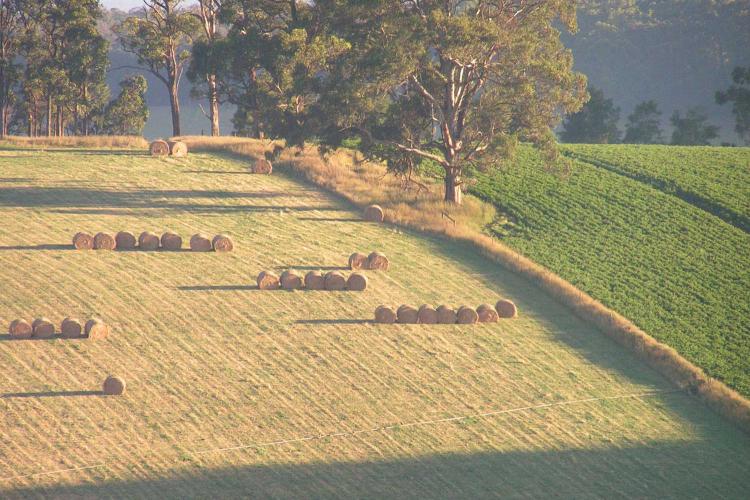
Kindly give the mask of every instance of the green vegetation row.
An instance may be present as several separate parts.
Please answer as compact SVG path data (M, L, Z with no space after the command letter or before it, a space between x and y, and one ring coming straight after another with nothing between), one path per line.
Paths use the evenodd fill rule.
M522 147L514 167L477 175L479 181L471 190L478 196L493 203L509 216L510 222L491 229L503 241L629 318L659 340L673 347L690 360L745 395L750 395L750 305L745 298L750 285L750 235L695 206L644 183L574 158L570 175L563 179L544 171L540 156L530 148ZM750 150L736 150L750 158Z
M663 192L677 196L685 201L705 210L727 222L746 231L750 231L750 155L747 148L691 147L673 147L649 145L581 145L566 145L563 150L565 154L595 165L649 184Z

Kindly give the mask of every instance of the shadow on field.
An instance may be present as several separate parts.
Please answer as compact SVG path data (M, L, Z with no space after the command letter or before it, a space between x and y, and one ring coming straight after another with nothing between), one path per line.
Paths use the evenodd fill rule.
M373 322L368 319L306 319L308 320L303 319L301 320L296 320L295 323L298 324L308 324L312 325L327 324L368 324Z
M242 291L259 290L258 285L194 285L192 286L178 286L177 289L184 291Z
M0 394L0 399L32 398L61 397L95 396L101 396L105 395L103 391L91 391L80 390L78 391L59 391L37 392L24 392Z
M94 498L111 497L172 498L403 498L663 498L743 498L750 487L750 478L736 446L718 446L707 441L686 443L658 442L652 446L548 451L523 451L438 454L412 458L390 458L374 461L291 463L274 463L216 468L186 466L166 477L121 481L113 480L55 487L26 487L13 491L21 496L42 496ZM232 452L231 460L262 460L257 450Z
M75 250L75 247L71 244L41 244L39 245L20 245L4 246L0 246L0 251L19 250Z

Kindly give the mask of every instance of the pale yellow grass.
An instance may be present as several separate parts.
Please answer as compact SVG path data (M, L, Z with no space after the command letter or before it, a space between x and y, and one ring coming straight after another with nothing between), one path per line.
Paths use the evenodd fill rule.
M0 140L0 144L23 147L69 147L82 148L86 147L101 148L148 148L148 143L143 137L137 136L75 136L53 137L6 136Z
M193 152L185 159L152 158L143 153L18 152L0 158L0 283L0 325L16 317L46 316L58 324L65 316L102 317L113 329L107 340L0 340L0 497L178 498L257 497L551 497L742 496L749 488L750 439L658 375L536 286L480 255L472 245L360 220L359 210L309 185L281 175L247 175L249 161ZM257 291L253 280L260 270L343 268L354 251L382 250L392 262L388 273L369 272L366 292ZM79 252L64 248L78 231L111 231L229 234L236 245L232 253L152 252ZM478 304L506 296L520 306L519 319L478 326L375 325L367 322L378 304ZM108 373L125 377L128 392L120 398L96 394Z
M387 175L382 164L367 162L358 162L356 154L348 151L338 151L325 158L321 158L314 147L308 147L301 151L289 149L282 155L282 166L318 185L343 196L360 207L376 203L386 209L385 216L387 221L472 244L483 254L538 285L571 309L580 317L590 322L672 381L676 386L699 396L712 408L734 422L750 434L750 401L721 382L711 378L669 346L659 342L627 319L548 270L481 232L481 227L493 218L494 213L490 205L471 197L459 208L448 206L441 200L440 186L432 186L432 190L415 193L403 189L403 184L397 177ZM271 142L237 138L183 137L194 149L224 150L254 158L262 155L264 150L270 149Z

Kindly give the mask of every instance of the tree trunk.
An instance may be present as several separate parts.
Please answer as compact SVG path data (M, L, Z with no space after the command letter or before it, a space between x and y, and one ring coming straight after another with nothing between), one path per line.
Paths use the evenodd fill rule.
M211 136L220 136L219 110L218 92L217 88L216 75L208 75L208 93L210 108L211 132Z
M47 101L47 136L50 137L52 136L53 128L53 124L52 107L53 109L52 100L52 96L48 94Z
M458 175L448 173L444 178L445 192L444 201L458 205L462 204L462 191L460 179Z
M173 130L173 136L181 136L180 119L180 110L178 92L178 88L176 82L172 82L169 89L170 95L170 100L172 120Z

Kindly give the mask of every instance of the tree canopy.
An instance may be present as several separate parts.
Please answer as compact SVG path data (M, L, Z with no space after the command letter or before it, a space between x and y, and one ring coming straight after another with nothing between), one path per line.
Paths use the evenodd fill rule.
M619 143L620 134L618 123L620 116L620 108L614 105L612 99L605 98L603 91L590 85L589 89L590 99L579 111L568 116L564 123L561 138L564 142L577 143Z
M623 142L627 143L644 144L660 144L664 141L660 124L662 114L654 100L648 100L637 105L632 114L628 115L625 136Z
M683 117L679 111L674 112L670 119L671 124L674 128L672 135L671 144L676 145L709 145L712 141L718 137L719 127L709 124L707 115L703 111L698 108L692 108L687 110Z
M737 67L733 70L732 77L733 85L726 90L717 92L715 97L718 104L732 103L732 112L735 118L735 131L746 143L750 144L750 67L745 68Z

